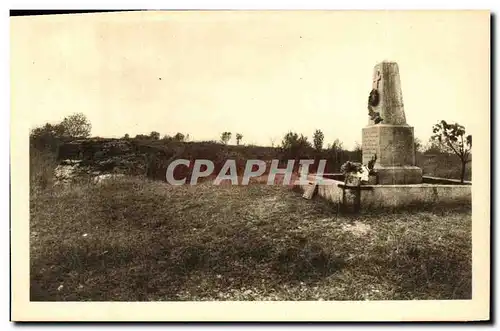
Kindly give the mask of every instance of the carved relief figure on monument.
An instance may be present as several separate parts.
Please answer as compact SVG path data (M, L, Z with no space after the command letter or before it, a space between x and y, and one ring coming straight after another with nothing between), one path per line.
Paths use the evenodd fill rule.
M368 101L368 105L369 115L371 119L372 120L377 124L383 121L383 118L381 118L380 113L373 110L373 107L379 106L378 105L380 101L380 96L378 91L379 83L381 79L380 71L377 71L377 75L375 77L373 81L372 89L369 96Z

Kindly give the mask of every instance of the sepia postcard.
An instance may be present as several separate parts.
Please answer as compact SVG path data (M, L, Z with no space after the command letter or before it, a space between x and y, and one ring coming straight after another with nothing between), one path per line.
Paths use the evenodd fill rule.
M11 119L11 243L12 321L485 321L490 317L490 11L226 11L142 11L14 16L10 17Z

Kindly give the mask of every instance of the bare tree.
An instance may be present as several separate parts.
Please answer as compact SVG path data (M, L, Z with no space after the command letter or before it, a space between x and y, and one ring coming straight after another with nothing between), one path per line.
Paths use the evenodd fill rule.
M277 138L275 137L270 137L272 138L268 138L270 139L271 147L275 148L273 147L275 147L275 143Z
M449 124L443 120L433 126L433 135L430 139L440 145L443 149L458 156L461 162L461 184L464 181L466 164L470 161L470 154L472 146L472 135L466 135L465 127L457 123Z
M414 138L414 144L415 152L421 152L423 148L423 146L421 140L418 138Z
M241 133L236 133L236 139L237 145L239 145L241 140L242 140L243 136Z

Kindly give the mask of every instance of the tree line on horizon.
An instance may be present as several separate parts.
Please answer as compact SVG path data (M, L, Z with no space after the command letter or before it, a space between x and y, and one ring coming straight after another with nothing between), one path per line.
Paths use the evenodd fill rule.
M272 140L273 148L277 148L286 159L293 159L330 157L338 161L354 159L361 160L362 146L356 142L354 149L350 151L344 148L343 144L338 138L324 147L324 133L317 128L313 133L311 142L305 135L290 131L285 134L278 146L274 147L274 140ZM471 160L472 136L466 134L465 127L457 123L451 123L441 120L432 127L433 134L425 147L418 138L415 138L415 151L426 154L438 154L443 153L456 155L461 163L461 179L463 180L466 166ZM92 125L86 116L80 112L64 118L60 123L54 124L47 123L30 131L30 145L38 149L56 149L59 143L73 139L90 138ZM161 139L158 131L153 131L149 134L138 134L132 139L127 132L122 139L156 140L183 142L189 142L189 135L179 132L172 136L164 135ZM219 141L208 141L227 145L233 136L231 132L226 131L221 133ZM242 133L235 133L237 147L241 145L243 137Z

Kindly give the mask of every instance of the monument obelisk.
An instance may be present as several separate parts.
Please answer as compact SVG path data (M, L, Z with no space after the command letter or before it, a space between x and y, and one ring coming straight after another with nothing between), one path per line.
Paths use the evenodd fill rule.
M371 161L375 160L373 168L377 175L377 184L417 184L422 182L422 170L415 165L414 129L406 123L398 65L394 62L381 62L374 67L372 86L368 102L369 121L367 126L362 129L362 160L365 165Z

